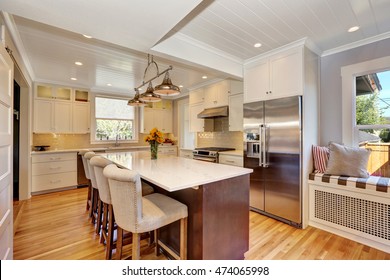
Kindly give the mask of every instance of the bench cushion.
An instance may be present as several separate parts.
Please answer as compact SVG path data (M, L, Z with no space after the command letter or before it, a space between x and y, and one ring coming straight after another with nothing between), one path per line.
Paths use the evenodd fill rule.
M390 178L386 177L372 176L365 178L350 177L344 176L332 175L320 173L311 173L309 176L309 180L326 183L330 183L345 186L354 187L362 189L367 189L376 191L381 192L390 192Z

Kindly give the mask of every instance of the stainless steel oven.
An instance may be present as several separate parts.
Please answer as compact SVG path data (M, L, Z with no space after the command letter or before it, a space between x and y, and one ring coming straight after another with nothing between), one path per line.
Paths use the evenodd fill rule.
M233 148L211 147L205 147L203 148L196 148L193 152L193 159L198 160L209 162L218 163L219 156L219 152L223 151L236 150Z

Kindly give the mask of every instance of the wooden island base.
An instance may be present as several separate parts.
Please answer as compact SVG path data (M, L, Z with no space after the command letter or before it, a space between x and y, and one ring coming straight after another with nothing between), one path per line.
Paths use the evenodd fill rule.
M188 207L188 259L193 260L240 260L244 259L244 255L249 249L249 174L202 185L196 188L191 188L172 192L168 192L154 185L156 191L169 196L187 205ZM179 250L179 223L175 223L160 230L159 239L175 251Z

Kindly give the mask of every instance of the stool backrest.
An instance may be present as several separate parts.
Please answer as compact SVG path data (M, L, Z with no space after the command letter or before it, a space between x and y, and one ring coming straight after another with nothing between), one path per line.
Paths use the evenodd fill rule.
M90 159L97 155L93 152L86 152L84 156L86 159L87 164L89 172L90 179L91 181L92 187L97 189L97 186L95 174L93 169L90 163Z
M131 170L118 168L115 164L110 164L104 168L103 173L108 179L111 198L117 224L124 229L133 232L138 232L138 225L142 219L142 193L141 180L139 174L136 172Z
M85 153L89 152L90 151L86 149L84 150L80 150L79 153L81 156L83 165L86 178L90 180L89 171L88 164L87 166L87 161L85 157Z
M108 179L103 174L103 169L108 165L113 163L109 160L101 156L98 155L93 157L90 160L90 164L94 170L94 173L97 185L99 192L100 199L105 203L108 204L112 204L111 201L111 197L108 183Z

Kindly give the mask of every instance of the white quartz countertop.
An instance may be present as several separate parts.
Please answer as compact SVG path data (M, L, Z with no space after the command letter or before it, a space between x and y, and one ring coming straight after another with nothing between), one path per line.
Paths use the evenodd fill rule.
M205 184L235 177L252 173L252 169L206 162L180 157L159 155L157 160L150 160L150 153L141 152L129 152L107 153L102 155L111 161L125 168L139 172L140 177L170 192L199 186Z

